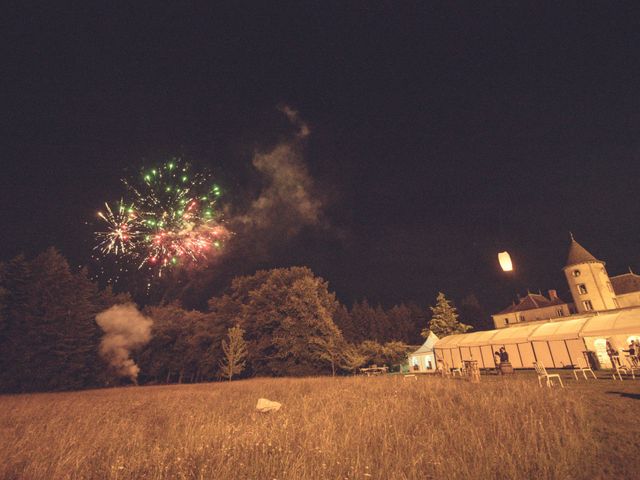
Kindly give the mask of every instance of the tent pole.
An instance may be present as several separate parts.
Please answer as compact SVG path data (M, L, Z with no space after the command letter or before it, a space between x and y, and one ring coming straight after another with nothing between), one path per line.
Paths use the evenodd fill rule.
M529 342L532 348L532 350L535 362L538 363L538 359L536 353L535 346L533 341L531 341Z
M524 368L524 363L522 359L521 352L519 348L519 344L517 343L516 342L516 346L518 353L521 365L521 368Z
M549 341L544 342L546 343L549 351L550 356L552 360L554 370L556 368L557 368L554 357L552 351L550 347Z
M565 338L564 342L568 355L570 361L572 365L576 365L573 361L566 339Z

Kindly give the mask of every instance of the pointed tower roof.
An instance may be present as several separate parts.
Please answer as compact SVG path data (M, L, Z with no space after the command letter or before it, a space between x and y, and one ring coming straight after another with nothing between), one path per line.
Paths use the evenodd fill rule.
M604 264L605 262L597 259L588 251L574 239L573 235L571 235L571 242L570 246L567 260L565 268L576 264L593 262L600 263Z

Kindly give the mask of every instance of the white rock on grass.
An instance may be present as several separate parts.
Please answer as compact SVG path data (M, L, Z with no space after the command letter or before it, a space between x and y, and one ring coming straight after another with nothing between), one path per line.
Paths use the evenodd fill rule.
M281 407L280 403L263 398L259 398L257 403L256 408L259 412L264 413L274 411L278 411Z

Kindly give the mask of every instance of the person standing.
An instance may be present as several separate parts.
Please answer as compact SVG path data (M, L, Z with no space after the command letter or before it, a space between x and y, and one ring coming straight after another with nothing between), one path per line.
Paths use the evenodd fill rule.
M508 351L507 353L505 346L501 347L499 351L500 363L507 363L509 362L509 358Z
M610 341L611 340L607 340L606 345L606 350L611 362L612 368L616 368L616 365L620 367L619 355L618 350L617 352Z

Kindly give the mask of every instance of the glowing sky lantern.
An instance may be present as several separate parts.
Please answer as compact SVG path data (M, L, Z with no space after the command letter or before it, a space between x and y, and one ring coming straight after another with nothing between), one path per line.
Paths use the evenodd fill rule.
M513 271L513 266L511 258L508 252L504 251L505 252L500 252L498 255L498 259L501 267L503 271L507 272L509 271Z

